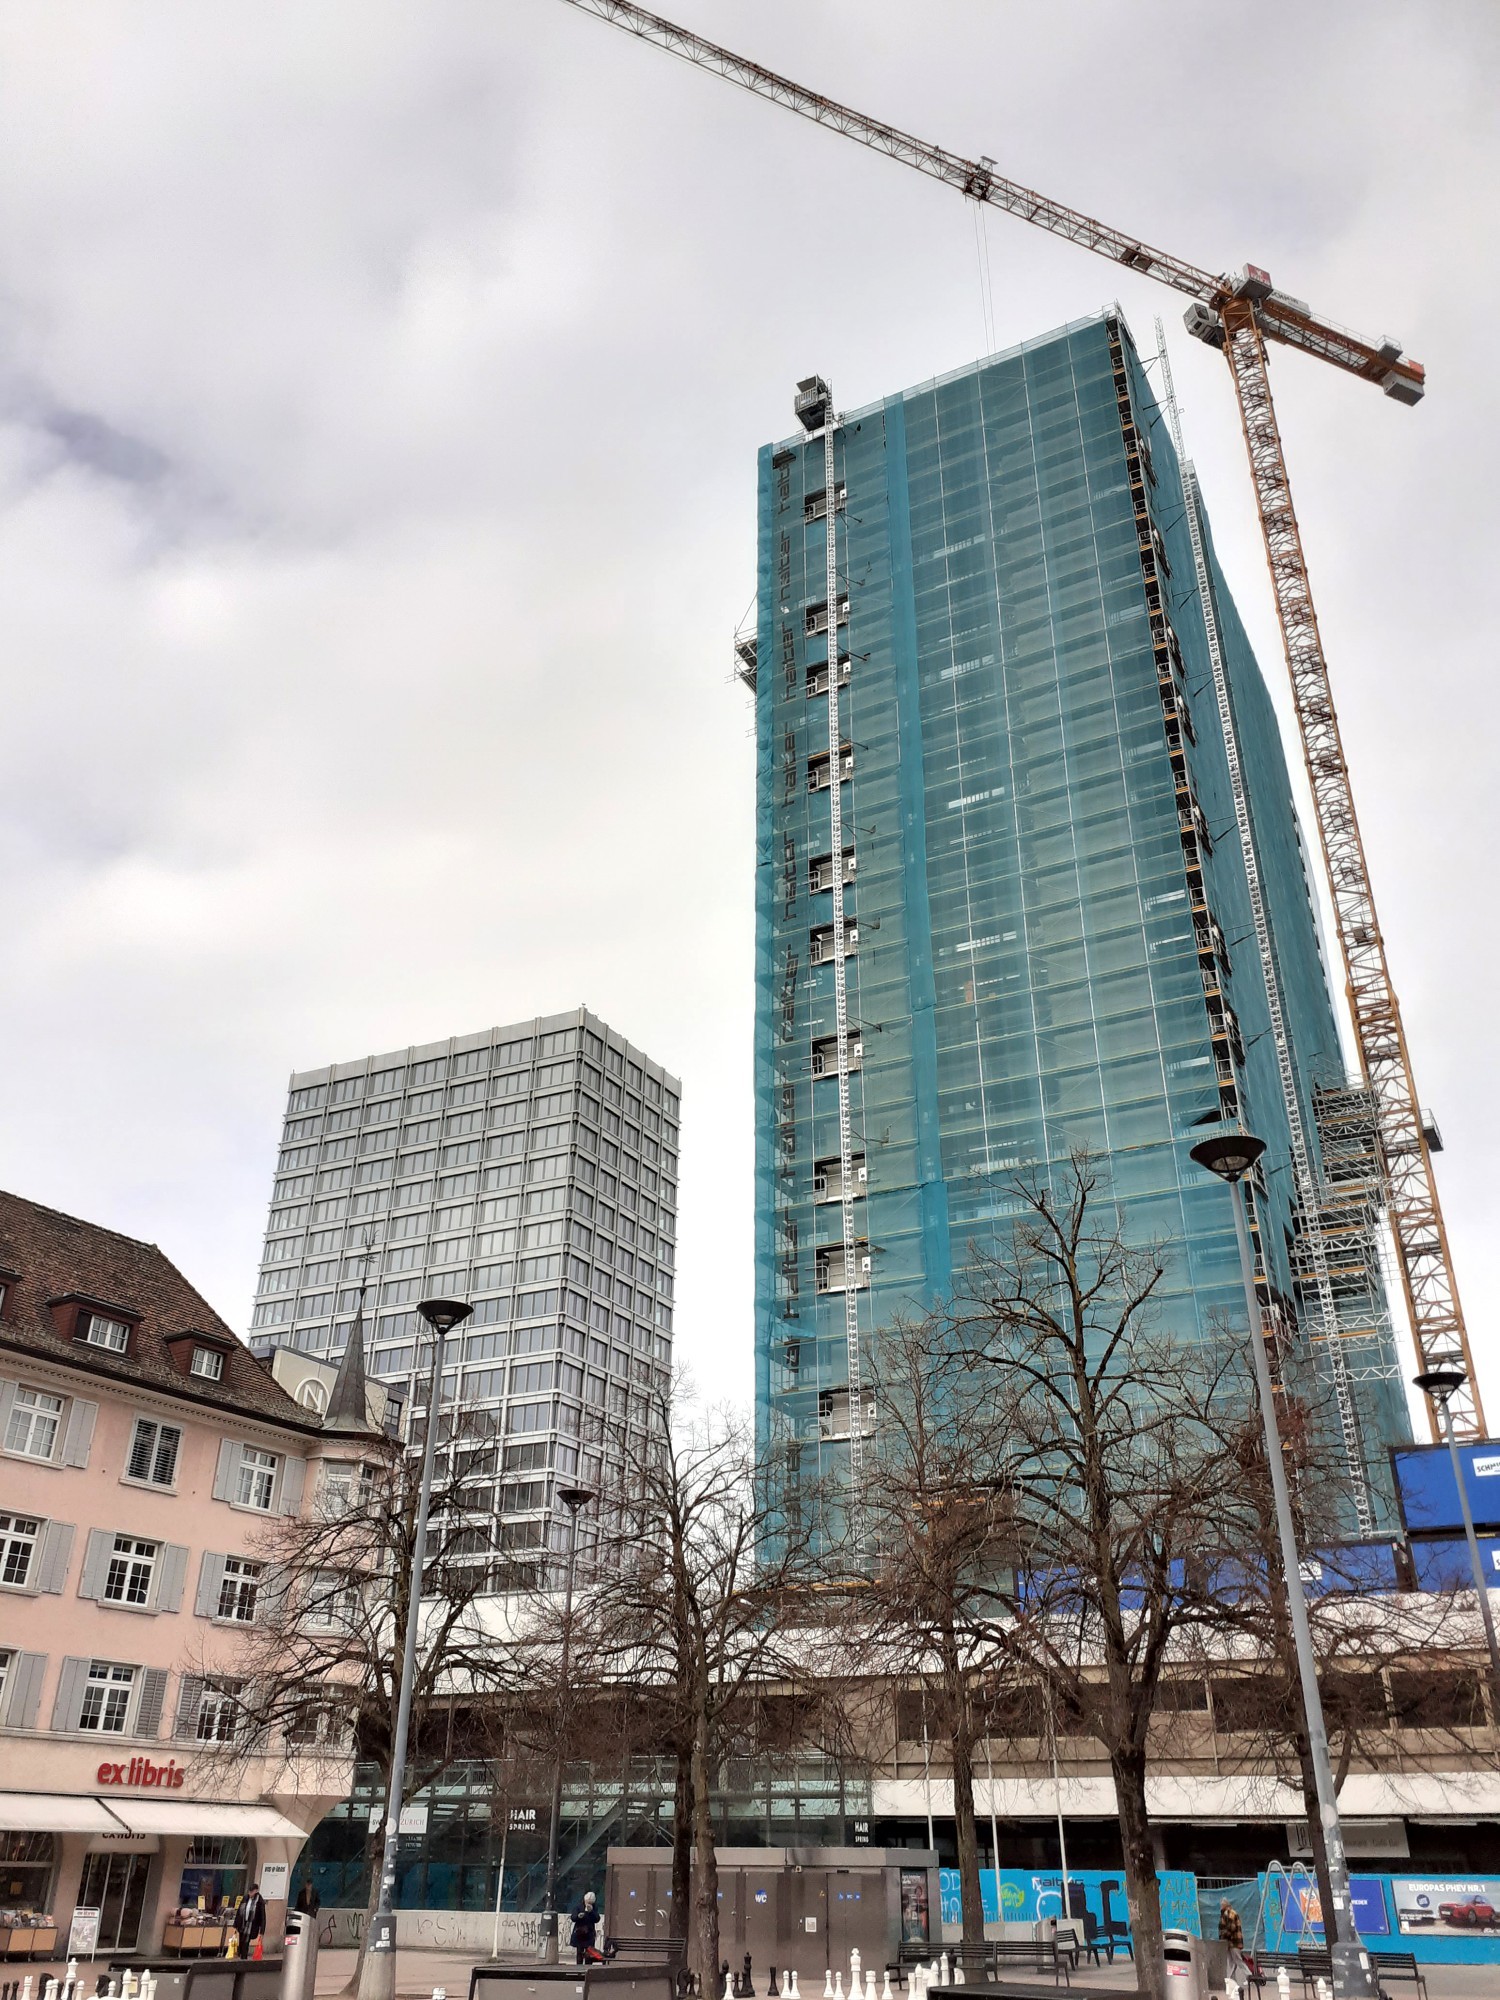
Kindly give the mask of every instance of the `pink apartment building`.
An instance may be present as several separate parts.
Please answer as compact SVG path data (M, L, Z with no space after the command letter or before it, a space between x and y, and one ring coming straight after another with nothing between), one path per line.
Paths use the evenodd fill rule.
M176 1910L237 1895L258 1879L270 1905L270 1942L279 1936L289 1871L310 1828L348 1792L351 1767L345 1746L272 1743L250 1760L234 1749L236 1665L256 1620L283 1614L256 1551L269 1523L332 1496L370 1442L363 1381L340 1378L321 1417L282 1390L157 1248L0 1192L0 1950L9 1913L50 1916L63 1954L75 1909L98 1910L100 1951L156 1951Z

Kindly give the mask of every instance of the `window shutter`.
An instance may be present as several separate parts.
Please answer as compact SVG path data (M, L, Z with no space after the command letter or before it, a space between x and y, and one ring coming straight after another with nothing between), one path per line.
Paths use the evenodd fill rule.
M75 1535L75 1525L55 1521L47 1523L43 1531L35 1587L39 1594L61 1594L64 1589Z
M227 1500L231 1498L238 1469L240 1447L237 1442L224 1438L220 1443L212 1496L217 1500Z
M150 1738L156 1737L159 1731L168 1674L166 1669L150 1668L143 1673L142 1690L135 1725L135 1734Z
M189 1550L183 1545L166 1544L159 1555L157 1610L169 1613L178 1611L181 1607Z
M226 1558L222 1555L206 1552L202 1555L195 1604L196 1616L211 1618L216 1615Z
M0 1379L0 1441L3 1441L17 1384L13 1379Z
M62 1461L65 1466L82 1468L87 1466L99 1407L97 1403L76 1398L71 1404L64 1433Z
M288 1455L284 1458L282 1469L280 1513L285 1516L296 1516L300 1512L304 1486L305 1462L301 1457Z
M86 1683L92 1660L85 1658L65 1657L62 1663L52 1714L51 1726L54 1731L72 1731L78 1728Z
M181 1679L173 1733L176 1739L195 1737L204 1684L203 1676L184 1674Z
M80 1597L98 1599L102 1593L115 1537L111 1530L91 1529L89 1533L78 1591Z
M12 1656L7 1682L7 1693L4 1715L5 1726L16 1729L30 1729L35 1727L44 1675L48 1656L40 1653L18 1652Z
M158 1426L149 1419L136 1418L127 1465L126 1476L132 1479L149 1480L155 1447Z

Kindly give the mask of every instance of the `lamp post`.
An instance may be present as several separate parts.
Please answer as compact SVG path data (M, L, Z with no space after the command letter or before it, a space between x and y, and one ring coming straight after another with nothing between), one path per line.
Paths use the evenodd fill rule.
M1373 1965L1354 1928L1349 1873L1324 1720L1254 1272L1242 1182L1265 1150L1265 1141L1240 1131L1206 1139L1191 1149L1191 1158L1230 1186L1264 1441L1271 1481L1283 1573L1293 1634L1333 1907L1325 1916L1325 1936L1329 1946L1334 2000L1378 2000L1378 1985Z
M431 1329L433 1346L421 1475L404 1632L401 1675L389 1789L387 1797L380 1890L360 1977L359 2000L394 2000L396 1931L393 1898L398 1853L400 1812L404 1782L430 1500L438 1424L443 1344L447 1335L472 1313L472 1306L461 1302L430 1298L416 1307Z
M1472 1572L1487 1644L1496 1718L1500 1720L1500 1656L1493 1613L1452 1421L1450 1399L1466 1382L1467 1374L1459 1368L1439 1368L1416 1375L1414 1382L1439 1409L1462 1513Z
M559 1680L557 1727L550 1815L542 1929L541 1956L543 1963L557 1964L559 1956L559 1930L557 1900L557 1872L565 1747L563 1737L568 1711L572 1614L576 1566L578 1513L596 1497L593 1489L579 1484L557 1487L557 1497L569 1509L570 1525Z

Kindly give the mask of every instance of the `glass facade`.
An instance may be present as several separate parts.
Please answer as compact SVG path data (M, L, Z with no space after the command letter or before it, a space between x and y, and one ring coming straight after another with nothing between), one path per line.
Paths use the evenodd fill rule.
M524 1581L530 1551L566 1545L566 1521L552 1525L552 1476L577 1474L586 1412L608 1413L607 1436L620 1437L622 1423L646 1427L651 1386L668 1378L672 1355L680 1083L585 1010L293 1075L252 1321L251 1343L261 1353L282 1344L334 1361L342 1354L364 1284L366 1367L421 1412L427 1391L415 1303L433 1295L467 1300L475 1310L451 1349L458 1364L444 1379L443 1397L484 1413L498 1445L492 1496L516 1581ZM593 1530L580 1523L581 1549Z
M1296 1219L1289 1132L1175 450L1126 326L1110 311L838 420L835 491L841 598L829 621L824 438L797 438L760 453L757 656L756 1394L759 1435L790 1473L838 1473L849 1453L844 1285L858 1285L864 1332L947 1295L975 1244L1003 1249L1012 1177L1087 1147L1102 1161L1129 1234L1168 1245L1160 1322L1183 1340L1212 1340L1244 1317L1229 1202L1187 1150L1222 1121L1243 1122L1269 1142L1254 1200L1265 1295L1297 1324ZM1314 1088L1343 1074L1281 742L1267 692L1209 543L1209 569L1289 1039L1309 1130ZM832 972L825 937L834 867L843 868L848 916L857 1269L843 1268ZM1408 1432L1389 1335L1356 1389L1364 1447L1385 1506L1384 1446ZM830 854L829 653L839 680L844 856Z

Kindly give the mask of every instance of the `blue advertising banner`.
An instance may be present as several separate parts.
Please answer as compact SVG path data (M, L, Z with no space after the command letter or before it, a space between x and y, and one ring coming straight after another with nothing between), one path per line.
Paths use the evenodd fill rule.
M1103 1936L1130 1937L1130 1920L1123 1870L1068 1870L1066 1907L1061 1870L980 1870L980 1883L985 1922L1030 1922L1051 1917L1093 1915ZM1163 1926L1186 1930L1197 1936L1200 1932L1196 1876L1189 1871L1158 1871ZM943 1922L955 1925L962 1921L960 1878L956 1868L939 1871Z
M1325 1935L1317 1885L1283 1878L1278 1883L1281 1901L1281 1924L1284 1937L1294 1938L1304 1933L1321 1939ZM1391 1929L1381 1877L1353 1876L1350 1882L1352 1908L1357 1932L1364 1937L1389 1935Z

